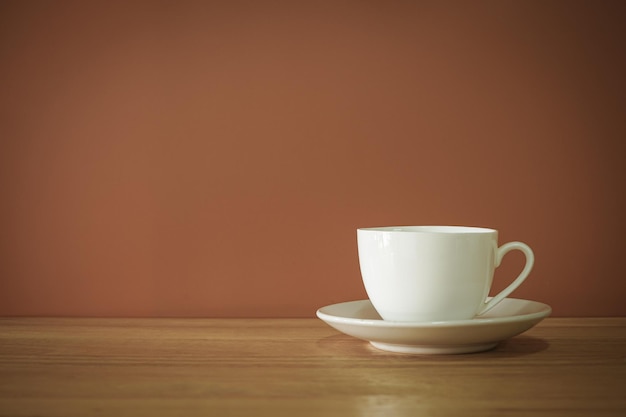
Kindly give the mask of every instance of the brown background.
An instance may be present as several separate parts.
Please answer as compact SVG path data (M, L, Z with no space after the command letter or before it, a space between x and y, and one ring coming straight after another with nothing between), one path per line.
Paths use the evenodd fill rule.
M556 316L626 315L624 158L626 154L625 7L623 2L523 1L465 2L410 1L208 2L0 2L0 315L171 316L312 316L318 306L365 297L357 264L356 227L411 224L463 224L499 228L501 241L522 240L534 247L537 260L533 274L514 296L549 302ZM498 290L521 268L522 256L509 255L496 275Z

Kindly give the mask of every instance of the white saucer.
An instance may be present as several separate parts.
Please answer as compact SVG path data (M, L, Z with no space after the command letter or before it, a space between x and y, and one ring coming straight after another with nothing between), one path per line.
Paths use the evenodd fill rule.
M467 320L440 322L395 322L382 320L369 300L364 300L340 303L320 308L316 313L319 318L334 328L348 335L368 341L376 348L387 351L416 354L453 354L485 351L494 348L499 342L524 332L537 324L551 313L551 307L542 303L522 299L506 298L482 316Z

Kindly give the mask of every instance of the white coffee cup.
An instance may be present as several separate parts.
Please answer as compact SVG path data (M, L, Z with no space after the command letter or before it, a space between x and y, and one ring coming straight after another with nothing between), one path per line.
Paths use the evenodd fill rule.
M486 228L457 226L403 226L393 227L359 228L357 232L359 262L364 285L371 302L383 319L391 321L446 321L470 319L489 310L515 290L528 276L533 266L534 256L529 246L520 242L511 242L498 247L498 231ZM491 287L494 271L506 253L515 249L522 251L526 258L526 263L521 273L508 287L488 301L488 295Z

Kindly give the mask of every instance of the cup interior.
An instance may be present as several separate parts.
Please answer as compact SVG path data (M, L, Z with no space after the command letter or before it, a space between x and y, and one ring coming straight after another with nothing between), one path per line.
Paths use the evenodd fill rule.
M366 228L359 228L359 230L365 231L388 232L402 232L425 233L447 233L451 234L486 233L492 233L496 230L487 228L468 226L449 226L433 225L431 226L390 226Z

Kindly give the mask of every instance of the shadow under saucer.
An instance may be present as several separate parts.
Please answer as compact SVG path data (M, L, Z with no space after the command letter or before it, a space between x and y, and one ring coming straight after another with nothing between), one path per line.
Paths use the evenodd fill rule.
M493 357L517 357L537 353L545 350L549 348L550 344L544 339L531 336L521 335L500 342L490 353L491 353Z
M531 336L521 335L499 342L495 347L489 350L480 352L453 354L455 355L441 354L407 354L391 352L378 349L366 340L357 339L343 334L339 334L330 336L318 340L317 345L330 354L328 355L349 357L360 356L390 357L423 358L433 359L437 358L448 361L450 360L471 357L475 358L482 357L491 359L519 357L537 353L545 350L549 348L550 344L544 339Z

